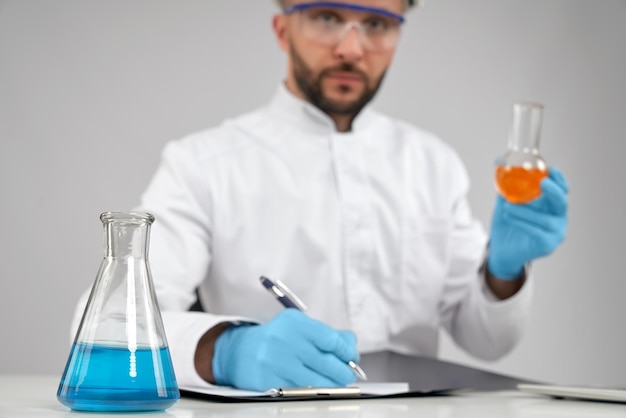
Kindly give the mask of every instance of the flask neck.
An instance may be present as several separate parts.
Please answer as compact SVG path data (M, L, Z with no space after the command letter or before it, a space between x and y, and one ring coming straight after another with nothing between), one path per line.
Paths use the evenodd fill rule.
M146 258L148 254L148 247L150 228L153 219L151 215L128 213L114 213L108 212L101 216L104 228L104 245L105 257L127 258L127 257L138 258Z
M539 154L539 146L542 122L543 106L537 103L523 102L513 104L513 117L509 139L509 150L535 154Z

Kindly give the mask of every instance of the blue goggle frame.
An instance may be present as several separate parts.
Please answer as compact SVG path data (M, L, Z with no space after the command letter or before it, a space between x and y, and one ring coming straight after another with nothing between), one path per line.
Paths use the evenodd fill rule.
M404 23L405 19L402 15L394 13L384 9L359 5L345 3L325 2L310 2L308 3L298 4L288 7L283 10L283 14L292 14L292 13L318 7L338 8L364 12L370 12L385 16L397 20L400 24Z

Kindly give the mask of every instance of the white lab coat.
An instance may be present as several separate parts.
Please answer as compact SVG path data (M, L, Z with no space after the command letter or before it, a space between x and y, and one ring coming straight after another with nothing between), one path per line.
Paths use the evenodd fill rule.
M467 199L469 180L461 160L452 148L431 134L366 108L357 117L350 133L337 133L331 119L313 106L293 96L281 85L268 106L166 145L162 161L138 208L156 216L150 240L149 260L177 377L181 385L202 383L193 365L196 343L205 331L221 321L245 319L262 322L270 319L283 308L258 282L261 274L284 282L309 306L308 314L334 327L355 331L361 353L390 349L405 354L437 355L438 329L443 327L461 347L479 358L495 359L510 351L520 337L529 308L532 280L528 281L517 295L505 301L493 301L478 270L485 255L486 236L481 225L472 217ZM207 313L187 312L197 287Z

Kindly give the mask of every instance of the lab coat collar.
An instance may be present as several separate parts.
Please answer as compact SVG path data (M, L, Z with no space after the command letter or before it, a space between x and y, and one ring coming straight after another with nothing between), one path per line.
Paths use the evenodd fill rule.
M334 122L328 115L310 103L296 96L288 90L284 83L281 83L274 95L269 105L269 111L273 114L279 117L297 125L301 128L322 134L337 133ZM357 115L353 122L351 133L359 133L365 130L374 117L374 112L370 109L368 105Z

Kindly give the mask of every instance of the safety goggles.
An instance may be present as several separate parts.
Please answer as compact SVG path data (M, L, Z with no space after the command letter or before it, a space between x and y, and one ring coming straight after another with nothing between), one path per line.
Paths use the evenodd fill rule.
M325 2L312 2L293 5L284 9L283 13L287 15L294 15L297 19L302 35L308 39L322 45L335 46L353 29L357 31L362 47L366 50L372 52L382 52L387 51L395 47L399 38L400 27L404 20L404 16L379 8L345 3ZM350 11L354 19L347 20L341 10Z

